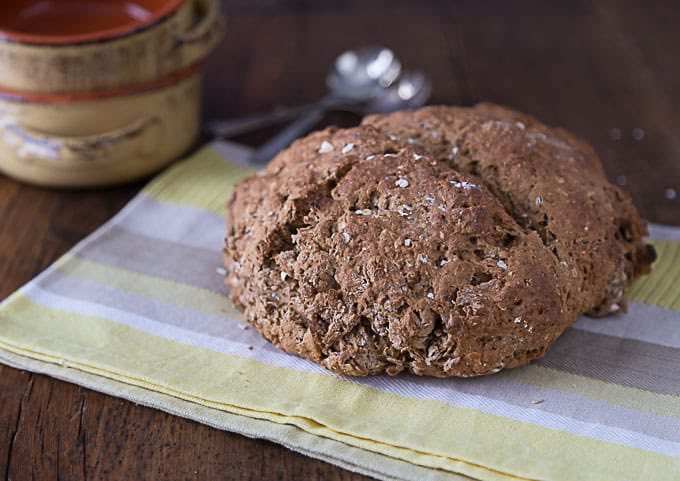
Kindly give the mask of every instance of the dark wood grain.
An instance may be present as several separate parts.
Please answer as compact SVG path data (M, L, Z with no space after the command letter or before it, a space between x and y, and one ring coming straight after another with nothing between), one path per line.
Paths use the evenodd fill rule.
M280 105L309 101L324 93L323 81L331 59L345 48L377 42L395 48L407 66L424 69L434 78L434 102L468 104L487 99L527 111L552 124L564 126L592 142L600 154L609 177L631 193L642 213L652 221L680 225L680 62L680 7L676 2L610 1L590 2L498 1L342 1L224 1L228 19L228 34L206 66L205 118L227 117L268 110ZM0 480L56 479L277 480L357 480L366 478L308 458L273 444L220 431L46 377L0 366ZM142 183L98 191L53 191L22 185L0 175L0 299L29 280L121 208L138 191Z

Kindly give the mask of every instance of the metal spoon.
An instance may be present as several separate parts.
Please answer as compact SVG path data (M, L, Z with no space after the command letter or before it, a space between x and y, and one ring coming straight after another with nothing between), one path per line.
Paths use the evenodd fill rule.
M394 84L384 91L382 95L377 98L373 102L362 104L338 105L336 109L347 111L362 116L371 113L388 112L408 108L416 108L425 104L430 96L432 85L428 77L421 71L403 73L398 83ZM232 142L224 141L217 146L225 151L227 157L238 164L247 167L261 167L265 164L256 164L253 160L253 154L254 150Z
M359 104L371 101L378 97L398 79L401 73L401 64L390 49L372 47L344 53L337 58L333 69L327 78L327 84L331 91L327 97L327 101L297 120L276 135L256 150L253 155L253 162L257 164L268 162L274 155L287 146L294 140L312 129L323 117L325 113L336 101L341 104Z
M351 102L344 105L338 104L336 108L353 112L362 115L370 113L384 113L409 108L415 108L425 104L431 93L431 81L420 71L404 73L397 82L382 90L369 102L361 104ZM258 165L266 163L280 151L289 145L292 141L305 134L321 121L326 110L316 109L291 124L273 138L254 151L251 158L252 163Z
M401 72L401 63L390 49L382 47L366 47L356 50L349 50L341 54L335 61L333 67L326 80L329 92L326 96L314 103L301 106L278 110L264 114L258 114L226 121L213 121L208 123L207 129L213 136L224 138L233 136L297 117L303 114L319 110L324 111L331 109L339 105L346 105L352 103L360 103L369 101L379 94L381 90L393 84L398 78Z

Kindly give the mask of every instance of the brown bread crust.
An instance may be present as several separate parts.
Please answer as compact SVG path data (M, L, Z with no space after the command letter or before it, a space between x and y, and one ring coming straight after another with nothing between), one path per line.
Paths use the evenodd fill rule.
M625 308L624 290L631 280L649 271L653 256L643 241L647 226L639 216L627 194L607 181L598 157L590 145L562 129L549 127L529 116L495 105L481 104L471 108L433 106L414 112L399 112L392 115L367 117L364 122L392 135L397 135L406 142L417 142L438 158L457 170L478 176L504 205L508 213L525 229L537 232L562 263L564 278L572 280L564 286L576 314L606 315Z
M311 134L277 156L265 170L239 183L228 204L228 231L224 257L232 299L243 309L247 320L275 345L343 374L360 375L407 370L419 375L474 376L522 365L542 356L558 336L583 312L606 313L622 307L621 292L630 279L650 268L641 238L646 228L623 192L608 184L593 150L560 129L551 129L528 117L498 107L485 105L469 109L441 107L367 118L363 127L345 130L329 129Z

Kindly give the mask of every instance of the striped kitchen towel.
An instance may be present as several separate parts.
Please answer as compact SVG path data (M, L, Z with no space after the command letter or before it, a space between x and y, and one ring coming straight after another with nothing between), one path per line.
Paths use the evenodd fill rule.
M249 171L225 160L242 158L243 150L221 142L205 148L155 179L118 215L0 305L0 362L40 372L224 429L276 441L292 449L380 479L435 480L538 480L563 481L680 480L680 228L652 226L651 237L659 255L652 274L636 283L629 292L629 313L602 319L582 318L560 338L544 359L529 366L475 379L430 379L407 375L346 378L325 371L315 364L277 350L244 325L240 313L227 301L220 258L224 232L223 207L231 187Z

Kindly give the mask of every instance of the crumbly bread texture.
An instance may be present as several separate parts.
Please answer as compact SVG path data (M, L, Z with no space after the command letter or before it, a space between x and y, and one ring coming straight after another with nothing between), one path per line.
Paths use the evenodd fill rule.
M549 128L531 117L484 103L473 108L429 107L415 111L368 117L360 128L329 129L309 135L278 155L266 169L238 184L228 204L225 264L229 272L226 281L234 301L263 336L286 351L308 358L338 373L357 376L386 372L393 375L403 370L422 375L466 377L491 373L537 360L581 313L602 315L624 309L623 291L633 278L648 271L654 252L642 242L647 229L626 194L607 182L597 156L589 146L561 129Z

